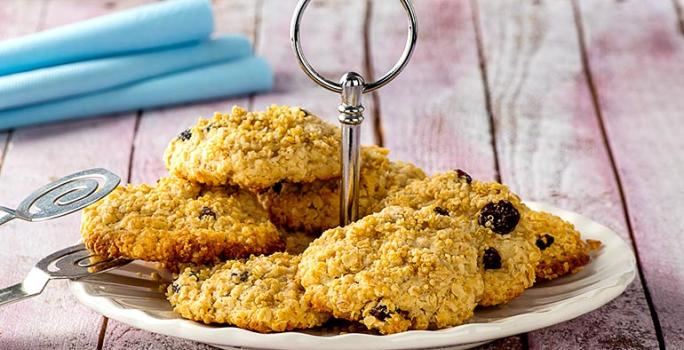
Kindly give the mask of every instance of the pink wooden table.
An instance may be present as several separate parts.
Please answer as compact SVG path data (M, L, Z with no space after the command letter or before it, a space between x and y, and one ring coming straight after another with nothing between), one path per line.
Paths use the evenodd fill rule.
M391 148L393 158L412 161L430 172L461 167L480 179L504 181L524 197L580 212L613 228L632 244L639 262L639 276L623 295L595 312L556 326L503 339L484 347L492 349L651 349L655 348L684 349L684 184L684 35L683 0L488 0L417 0L415 5L419 17L420 37L417 52L405 72L389 86L367 98L368 113L362 140ZM55 178L87 167L105 166L133 183L152 181L166 173L160 157L167 141L199 117L237 104L258 109L273 103L301 105L334 121L338 97L312 84L296 66L288 41L288 23L296 0L214 0L218 32L240 32L254 39L256 51L272 62L277 76L273 93L29 128L0 133L0 198L3 204L14 205L32 190ZM79 305L64 283L53 282L42 296L0 309L0 349L72 348L143 349L170 348L205 349L209 346L138 330L100 316ZM304 34L305 49L312 62L330 77L338 76L345 68L359 70L367 77L383 73L399 55L405 33L403 12L394 1L339 1L316 1L307 12ZM14 37L134 6L152 0L1 0L0 5L0 39ZM37 259L54 250L74 243L78 238L78 215L40 224L10 223L0 235L0 286L19 281ZM343 56L335 48L349 48Z

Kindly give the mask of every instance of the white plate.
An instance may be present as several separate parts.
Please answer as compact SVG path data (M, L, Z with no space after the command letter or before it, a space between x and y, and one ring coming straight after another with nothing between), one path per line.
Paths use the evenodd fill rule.
M422 349L448 346L453 349L464 349L507 336L531 331L569 320L598 308L621 294L634 278L636 273L635 259L630 247L612 230L581 215L539 203L526 203L533 209L551 212L573 223L585 237L602 241L604 247L593 256L592 262L579 273L552 281L538 284L510 303L503 306L476 310L475 315L468 324L436 331L410 331L386 336L356 333L337 334L325 329L303 332L291 332L263 334L233 327L208 326L200 323L182 319L171 311L171 307L158 288L159 284L150 278L150 273L155 271L152 265L136 261L115 271L98 276L94 279L70 282L71 291L81 303L106 316L134 327L162 334L189 339L225 348L240 347L263 349L357 349L362 348L385 349Z

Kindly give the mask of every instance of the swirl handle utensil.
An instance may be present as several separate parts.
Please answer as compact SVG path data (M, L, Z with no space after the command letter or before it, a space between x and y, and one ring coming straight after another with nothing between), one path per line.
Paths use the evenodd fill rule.
M96 168L78 172L62 178L43 187L34 192L22 201L16 209L12 209L0 206L0 225L4 224L13 219L17 218L31 222L48 220L66 215L79 210L101 199L114 190L120 182L120 178L106 169ZM50 279L77 279L102 272L126 264L130 260L120 259L107 259L99 258L87 250L82 243L53 253L42 259L32 268L24 281L4 289L0 289L0 305L6 304L24 299L41 293Z
M53 279L70 279L74 280L107 271L126 264L131 260L121 259L101 259L86 249L83 244L78 244L53 253L42 259L32 268L26 278L22 282L0 290L0 306L25 299L39 294L43 291L48 282Z
M0 225L4 224L13 219L17 218L31 222L48 220L66 215L82 209L109 194L120 182L120 178L106 169L96 168L74 173L42 187L34 192L22 201L16 209L0 206Z

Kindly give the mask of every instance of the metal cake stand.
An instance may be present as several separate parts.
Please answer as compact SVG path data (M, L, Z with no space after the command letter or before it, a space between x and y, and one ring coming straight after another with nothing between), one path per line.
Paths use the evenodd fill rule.
M410 0L399 0L408 17L408 35L404 49L399 59L390 71L374 82L366 83L361 75L352 71L343 74L338 83L321 76L311 65L303 54L300 36L300 26L303 15L311 0L300 0L296 8L292 19L290 35L293 48L299 63L303 70L312 80L325 89L341 94L341 102L338 108L339 114L338 119L341 125L341 182L340 205L340 225L344 226L358 219L358 198L360 175L360 165L362 160L360 156L360 141L361 125L364 119L363 115L364 107L362 103L362 94L374 91L384 86L396 77L407 64L414 50L417 39L417 33L416 16Z

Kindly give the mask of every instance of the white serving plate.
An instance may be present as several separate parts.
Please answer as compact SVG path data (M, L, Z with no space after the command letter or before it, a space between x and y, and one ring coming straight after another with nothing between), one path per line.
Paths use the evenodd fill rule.
M452 349L465 349L500 338L546 327L569 320L601 307L622 293L636 276L636 262L631 247L610 229L576 213L558 209L542 203L526 203L533 209L551 212L574 224L585 238L601 240L604 247L593 255L592 262L579 273L549 282L539 283L508 304L498 307L478 309L469 323L455 327L436 331L411 331L389 335L379 335L356 333L341 334L325 329L306 331L264 334L228 326L210 326L182 319L172 311L170 305L159 290L159 283L150 277L150 273L156 271L151 264L137 261L117 270L103 274L90 279L70 282L71 291L81 303L101 314L134 327L162 334L189 339L224 348L287 349L421 349L445 347Z

